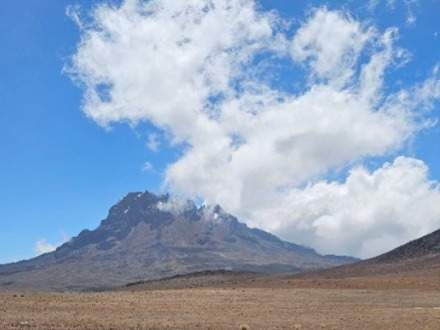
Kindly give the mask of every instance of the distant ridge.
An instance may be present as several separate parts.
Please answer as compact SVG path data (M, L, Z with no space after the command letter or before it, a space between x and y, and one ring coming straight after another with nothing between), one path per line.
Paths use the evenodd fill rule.
M85 230L55 251L26 261L0 266L0 289L77 290L103 289L122 286L128 283L168 277L180 274L212 270L226 270L242 272L297 272L335 266L355 261L353 257L321 256L312 249L299 245L283 241L273 235L261 230L250 228L222 210L221 206L198 207L191 201L175 201L167 195L157 196L149 192L138 192L129 194L111 208L108 215L95 230Z

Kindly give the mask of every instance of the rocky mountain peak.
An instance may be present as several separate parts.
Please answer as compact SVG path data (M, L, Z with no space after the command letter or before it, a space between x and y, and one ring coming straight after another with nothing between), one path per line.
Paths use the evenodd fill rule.
M207 205L197 206L193 201L174 198L168 195L157 195L147 192L129 193L110 209L108 215L96 229L83 231L55 251L30 260L10 265L0 266L0 281L12 286L20 287L24 286L45 288L50 287L60 289L68 288L79 289L94 287L116 286L137 281L164 277L197 271L226 269L230 270L267 272L294 272L343 264L353 260L345 258L321 256L312 249L284 241L273 235L258 229L250 228L225 211L218 205Z
M159 202L164 202L168 201L169 197L168 195L160 195L158 196L147 191L143 192L139 192L129 193L124 197L116 204L110 208L108 217L122 217L126 214L133 211L137 212L141 212L156 207Z

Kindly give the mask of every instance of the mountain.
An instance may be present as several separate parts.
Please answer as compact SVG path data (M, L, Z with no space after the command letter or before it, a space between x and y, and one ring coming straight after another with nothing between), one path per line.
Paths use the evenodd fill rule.
M227 270L253 272L296 272L334 266L355 261L349 257L325 256L319 255L312 249L283 241L273 235L258 229L250 228L222 210L220 206L209 207L205 206L197 207L192 201L178 202L167 195L157 196L148 192L142 193L131 193L111 208L108 215L95 230L84 230L80 234L58 248L54 251L26 261L0 266L0 289L13 289L17 288L47 290L79 290L111 288L133 282L166 277L175 275L208 270Z
M313 277L322 278L341 278L371 276L394 275L404 276L422 274L424 277L435 276L440 279L440 229L429 234L405 244L379 256L347 265L300 275L295 277L300 277L309 278Z

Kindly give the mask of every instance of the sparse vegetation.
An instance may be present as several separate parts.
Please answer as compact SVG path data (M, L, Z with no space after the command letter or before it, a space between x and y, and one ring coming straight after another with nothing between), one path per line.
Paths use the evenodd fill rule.
M35 330L58 329L73 329L77 330L106 329L120 330L124 329L233 329L249 330L292 329L298 330L319 329L432 329L438 330L440 311L440 288L427 291L424 287L402 290L389 290L389 280L378 278L375 282L371 279L360 278L355 282L346 280L339 282L327 280L303 282L299 280L290 280L290 284L279 279L275 281L251 282L254 287L236 290L226 287L170 290L132 290L95 293L45 293L28 293L23 300L17 293L0 293L0 330L14 330L27 328ZM402 283L401 289L408 284L394 277L394 289L398 289L398 283ZM357 285L370 290L352 290ZM250 283L241 282L240 286L244 287ZM438 282L438 277L428 280ZM245 324L249 319L252 324Z

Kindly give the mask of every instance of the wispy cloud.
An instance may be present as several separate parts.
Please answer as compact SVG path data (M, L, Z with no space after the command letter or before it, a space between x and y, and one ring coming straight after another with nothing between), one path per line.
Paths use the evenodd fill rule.
M146 161L146 163L145 161L142 167L142 171L144 172L148 172L154 170L154 168L152 164L150 162Z
M35 251L37 255L39 255L55 251L55 250L57 246L46 241L48 240L45 239L41 239L37 241L35 245Z
M148 149L154 152L156 152L159 150L160 142L158 135L154 133L150 133L152 134L149 134L146 145Z
M408 26L413 26L416 24L417 18L415 12L415 8L413 8L417 5L417 1L415 0L405 0L404 3L405 3L407 15L406 16L406 22Z
M63 244L68 241L69 241L70 237L63 231L62 230L60 234L61 238L55 243L52 243L48 242L48 240L44 238L38 240L35 244L35 251L36 255L39 255L55 251L57 247L61 246Z

